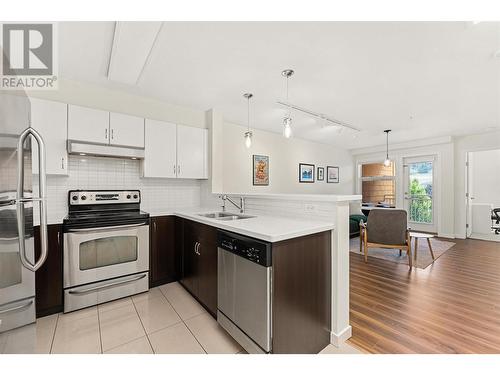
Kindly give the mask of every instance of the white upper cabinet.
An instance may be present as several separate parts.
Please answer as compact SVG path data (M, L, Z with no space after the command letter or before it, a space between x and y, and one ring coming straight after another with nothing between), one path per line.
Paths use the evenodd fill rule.
M142 173L143 177L175 178L177 169L176 152L176 125L171 123L146 119L145 122L145 155L142 166Z
M145 155L142 166L142 171L143 177L199 179L204 179L208 177L207 149L208 145L207 142L208 130L199 128L184 126L160 121L145 119Z
M177 128L177 178L200 179L207 178L207 144L208 130L200 128L178 125Z
M93 109L69 104L68 107L68 139L72 140L95 143L109 144L109 112L101 110Z
M31 126L40 133L44 141L46 150L46 170L47 174L56 175L68 175L68 157L66 144L67 138L67 104L63 103L31 98ZM38 173L38 148L36 142L32 142L32 167L33 173Z
M124 114L111 112L110 115L110 144L112 145L144 148L145 144L144 131L144 118L141 118Z

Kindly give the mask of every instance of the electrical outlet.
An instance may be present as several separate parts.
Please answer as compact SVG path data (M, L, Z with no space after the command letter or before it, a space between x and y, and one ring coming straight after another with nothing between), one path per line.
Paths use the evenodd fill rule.
M312 204L305 204L305 211L311 212L315 212L317 208L316 209L316 205Z

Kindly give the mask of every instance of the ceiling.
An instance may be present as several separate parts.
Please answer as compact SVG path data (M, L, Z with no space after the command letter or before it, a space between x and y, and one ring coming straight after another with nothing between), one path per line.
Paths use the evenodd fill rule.
M114 22L64 22L59 24L59 75L64 78L96 84L166 101L175 104L203 110L214 108L220 109L227 121L247 125L246 100L241 95L246 92L254 93L251 104L251 127L281 133L285 109L275 104L285 96L285 79L280 75L283 69L290 68L296 71L290 82L290 102L348 123L360 129L359 133L323 126L322 122L300 114L292 114L294 136L348 148L358 148L385 143L384 129L392 129L391 142L399 142L441 136L470 134L490 131L500 127L500 23L442 22L240 22L164 22L136 85L119 84L106 79L115 26Z

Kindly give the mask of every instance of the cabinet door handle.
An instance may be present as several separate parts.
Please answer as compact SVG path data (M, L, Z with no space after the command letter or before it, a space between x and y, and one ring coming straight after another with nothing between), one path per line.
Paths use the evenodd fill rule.
M153 229L155 233L156 231L156 221L153 220Z
M105 139L108 139L108 130L109 129L105 128Z
M60 236L61 232L59 230L57 233L57 237L58 245L60 245Z
M173 170L174 175L176 175L176 166L174 163Z
M201 255L200 249L201 245L201 243L198 243L197 254L200 255Z
M181 171L180 166L179 164L177 167L177 174L180 175Z
M196 255L197 253L197 248L198 242L195 242L194 247L194 251Z
M114 129L111 129L111 139L114 139Z
M65 159L63 156L61 159L61 167L64 171L65 168L65 166L64 163Z

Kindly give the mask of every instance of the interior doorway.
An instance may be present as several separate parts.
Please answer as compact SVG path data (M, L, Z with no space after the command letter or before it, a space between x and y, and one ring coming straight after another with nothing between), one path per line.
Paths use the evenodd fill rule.
M490 150L468 152L466 156L466 233L468 238L473 238L485 240L500 241L500 149Z

